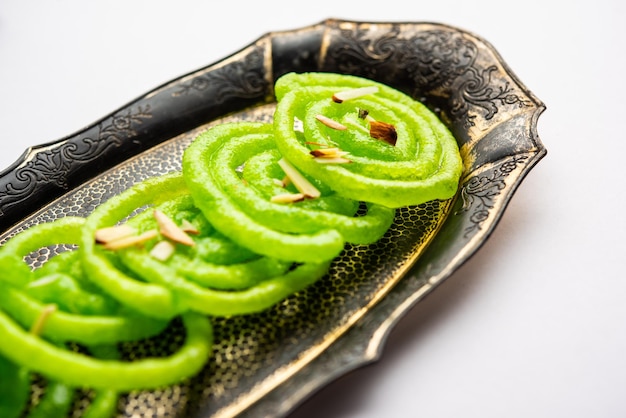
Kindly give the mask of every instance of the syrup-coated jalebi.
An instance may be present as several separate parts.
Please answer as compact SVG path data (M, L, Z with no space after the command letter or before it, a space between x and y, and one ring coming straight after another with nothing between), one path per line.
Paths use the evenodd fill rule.
M326 273L328 262L301 264L292 268L291 264L259 256L253 259L230 265L219 265L199 259L194 252L195 245L177 250L172 260L163 261L150 255L151 250L161 237L157 236L139 246L133 246L115 251L115 258L111 258L111 253L95 243L93 237L98 229L114 225L146 205L155 205L127 223L138 227L139 234L157 226L152 215L155 209L162 210L174 216L180 212L194 214L189 199L185 199L187 191L180 172L149 179L109 200L95 210L90 216L83 231L83 263L90 276L111 295L127 306L148 315L168 317L188 311L196 311L204 314L227 316L257 312L267 308L318 279ZM188 266L196 264L208 274L200 279L187 271ZM230 247L236 252L239 247L231 242ZM203 232L198 229L199 239L203 238ZM228 274L229 269L239 278ZM120 269L120 263L126 266ZM193 221L194 215L188 221Z
M216 229L241 245L255 252L280 259L304 262L318 262L332 259L342 251L346 242L369 244L379 239L389 227L393 219L394 211L379 205L369 205L366 215L355 216L359 203L340 196L330 190L328 186L311 179L322 193L319 197L294 204L271 202L271 197L287 191L279 183L286 175L279 164L281 157L276 150L272 124L241 122L217 126L200 135L187 149L183 157L183 170L188 187L198 206Z
M83 416L90 417L110 417L116 412L119 392L143 388L148 389L176 383L198 372L206 363L212 347L212 329L208 318L196 313L188 313L183 322L187 335L181 349L168 357L152 357L130 362L90 355L89 351L96 353L106 346L114 347L121 342L137 342L160 333L168 325L168 321L140 314L117 302L85 277L79 257L81 251L70 248L79 242L85 223L83 218L67 217L52 222L35 225L12 238L0 250L0 264L7 267L0 281L0 409L3 417L21 416L30 395L31 374L39 374L48 382L45 394L29 412L29 417L65 416L73 405L76 388L96 389L96 395ZM24 261L42 248L55 246L61 244L70 247L33 271ZM78 352L66 348L66 342L79 343L88 351Z
M392 207L420 204L435 199L448 199L456 193L462 166L456 141L444 124L425 106L402 93L383 84L353 76L325 73L290 73L278 79L275 88L278 102L274 117L276 145L283 156L305 173L325 183L339 194L358 200L373 202ZM350 154L344 157L350 163L340 164L321 164L319 159L311 158L311 151L320 147L336 147ZM369 88L374 92L342 101L333 99L337 94L354 89ZM371 137L372 121L375 126L383 122L382 129L387 131L393 141L377 140ZM341 129L323 124L318 120L319 115L340 123ZM302 121L303 131L294 130L294 122Z
M118 304L105 293L93 290L93 284L85 278L72 273L70 269L80 269L80 263L65 263L65 269L58 268L59 260L68 259L77 253L70 252L62 253L40 268L32 272L23 260L25 256L47 246L58 244L78 244L85 221L81 218L67 217L53 222L36 225L17 235L6 243L0 250L0 265L12 267L3 271L3 280L0 280L0 310L4 311L25 328L31 329L50 305L54 304L58 309L47 315L45 325L40 331L41 335L54 341L70 341L86 344L104 344L138 340L160 333L167 325L166 321L154 319L154 315L148 316L139 315L127 310L126 306ZM66 300L76 301L73 307L83 306L85 309L71 311L60 302ZM98 302L104 308L99 311L94 311L94 306L83 305L79 299ZM62 277L68 285L56 286L60 281ZM47 287L47 293L40 292L39 287ZM4 343L0 348L1 353Z
M25 410L31 418L69 415L78 388L96 391L82 416L89 418L108 418L116 413L119 393L135 390L150 389L180 382L201 371L210 355L213 337L210 317L241 315L261 312L326 276L331 262L348 244L369 244L378 241L392 224L396 208L454 196L462 169L456 143L444 125L426 107L398 91L366 79L335 74L287 74L276 82L277 106L273 123L244 122L216 125L198 136L183 154L182 170L141 181L103 203L85 218L69 217L32 226L8 240L0 250L0 416L8 418L24 416ZM178 317L186 338L173 354L129 360L119 359L118 343L137 343L162 333ZM30 408L30 387L35 375L45 378L45 393ZM39 263L42 247L47 261Z

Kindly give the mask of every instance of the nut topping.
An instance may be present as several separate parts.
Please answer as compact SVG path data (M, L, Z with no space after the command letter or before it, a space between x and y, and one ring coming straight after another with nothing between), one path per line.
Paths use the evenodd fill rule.
M192 223L185 219L184 219L181 224L181 228L185 233L194 235L198 235L200 232Z
M271 202L276 203L294 203L302 201L307 197L302 193L284 193L282 194L276 195L271 197Z
M57 311L58 308L56 304L50 304L45 306L33 324L30 330L31 334L38 336L40 335L50 315Z
M364 87L351 89L343 91L336 93L332 96L332 100L337 103L341 103L346 100L358 98L366 95L373 94L378 92L378 87L374 86Z
M375 121L370 121L370 137L381 140L395 147L397 140L397 132L394 125L384 122L377 121L373 120Z
M346 126L332 119L320 114L318 114L317 116L316 114L316 119L326 126L333 129L338 130L346 130L347 128Z
M321 196L321 192L307 179L294 167L286 160L283 158L278 161L278 163L281 167L289 179L299 192L307 198L317 198Z
M165 261L171 257L175 250L175 246L170 241L164 240L158 242L152 249L149 254L154 258L161 261Z
M170 218L160 210L154 210L154 216L159 226L159 230L162 235L167 238L175 242L185 245L194 247L195 243L187 233L182 229Z
M96 230L95 235L95 239L97 243L105 243L135 235L137 233L136 229L126 224L107 227Z
M103 243L104 248L111 250L116 250L142 244L154 238L158 237L158 232L155 228L144 232L139 235L133 235L127 236L117 239Z

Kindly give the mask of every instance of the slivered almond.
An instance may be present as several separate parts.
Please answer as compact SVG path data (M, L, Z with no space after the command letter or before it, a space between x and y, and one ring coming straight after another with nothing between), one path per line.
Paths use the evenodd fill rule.
M375 121L370 121L370 137L381 140L391 145L395 146L397 141L397 133L394 125L385 122Z
M137 233L136 229L126 224L107 227L96 230L95 235L95 239L97 243L104 243L134 235Z
M270 200L274 203L293 203L302 201L307 197L302 193L283 193L285 194L281 194L273 196Z
M329 155L333 155L337 154L340 150L340 149L336 147L331 147L333 148L323 148L315 149L310 152L313 156L317 157L321 157Z
M316 119L326 126L333 129L338 130L346 130L347 128L346 126L332 119L320 114L318 114L317 116L316 114Z
M104 248L111 250L116 250L142 244L154 238L158 237L158 232L155 228L144 232L142 234L138 235L127 236L114 240L103 243Z
M309 152L314 158L317 162L329 164L343 164L352 162L345 156L349 155L349 152L344 151L339 148L336 147L332 148L324 148L316 149Z
M321 164L344 164L351 163L352 161L344 157L335 157L331 158L315 158L315 161Z
M293 166L288 161L282 158L277 162L281 167L289 179L300 193L301 193L307 198L317 198L321 196L321 192Z
M159 230L162 235L171 240L178 243L189 246L194 246L195 243L188 234L184 231L170 218L160 210L154 210L153 214L159 226Z
M287 187L290 183L291 183L289 178L286 176L281 180L277 179L273 179L273 183L277 186L283 188Z
M374 86L365 87L357 88L346 90L333 94L332 100L337 103L342 103L343 101L358 98L366 95L373 94L378 92L378 87Z
M273 183L277 186L283 188L287 187L291 183L290 179L286 176L281 180L277 179L273 179Z
M184 219L181 224L181 228L185 233L194 235L198 235L200 232L192 223L185 219Z
M170 241L164 240L159 242L150 250L150 255L154 258L161 261L165 261L171 257L175 250L175 246Z
M44 326L51 314L57 311L57 304L50 304L45 306L33 324L30 330L31 334L38 336L42 333Z
M314 156L314 157L323 158L328 158L341 157L349 154L349 153L338 148L320 148L322 149L317 149L310 151L310 154Z

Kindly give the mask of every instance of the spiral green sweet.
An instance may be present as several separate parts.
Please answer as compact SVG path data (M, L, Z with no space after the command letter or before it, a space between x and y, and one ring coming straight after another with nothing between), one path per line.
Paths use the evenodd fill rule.
M90 280L102 290L122 304L145 315L165 319L170 319L186 310L186 306L180 303L171 289L159 285L144 281L130 275L119 267L114 253L104 250L95 241L96 230L106 227L114 226L134 213L139 209L151 205L159 204L187 193L184 181L180 173L171 173L166 175L151 178L137 184L110 199L95 209L87 219L82 230L80 243L81 249L81 261L84 269Z
M397 208L437 199L447 199L455 195L462 170L457 144L446 126L424 105L388 86L358 77L326 73L289 74L280 77L275 86L277 104L273 123L243 122L216 125L198 136L183 153L182 170L141 181L103 203L85 218L69 217L33 226L9 239L0 249L0 388L0 411L7 416L21 416L27 408L31 375L37 374L47 381L46 393L37 406L28 409L31 417L68 414L77 387L94 388L96 395L84 413L86 417L109 417L115 413L120 392L156 388L185 380L203 368L211 352L213 339L210 317L244 315L262 312L325 277L334 258L343 251L346 244L370 244L379 241L391 225ZM122 342L134 342L160 334L175 318L181 318L186 337L182 346L168 356L122 361L115 347ZM132 227L131 233L150 233L147 239L129 246L108 246L95 236L101 229L123 224ZM64 250L39 265L31 267L24 260L46 247L65 246ZM363 96L333 101L335 93L366 87L376 87ZM170 227L189 236L179 242L165 229L162 214ZM375 135L370 127L381 121L390 137ZM86 352L67 350L66 343L80 344ZM157 256L156 248L163 243L171 254ZM338 123L341 128L320 120L320 115ZM306 193L302 189L302 182L309 185Z
M241 122L219 125L199 135L185 152L183 158L183 173L191 194L207 219L224 235L241 245L257 253L280 259L302 262L318 262L332 259L342 251L346 242L361 243L371 243L380 238L393 221L394 211L378 205L370 205L365 216L355 216L358 204L335 193L326 185L310 178L322 193L321 197L296 204L285 204L273 202L271 196L286 192L283 188L274 184L273 180L281 180L285 175L278 164L281 155L276 151L273 125L250 122Z
M59 347L26 331L17 324L4 312L0 311L0 354L16 364L24 365L34 372L39 373L48 379L74 387L88 387L97 389L125 391L156 388L177 383L201 370L210 355L212 344L212 328L209 320L202 315L191 313L183 315L184 325L187 333L185 341L178 351L167 357L152 357L131 362L116 360L100 359Z
M399 91L385 85L366 79L352 76L326 73L289 73L278 79L275 89L278 102L274 117L276 145L281 154L306 174L323 182L339 194L357 200L372 202L394 208L420 204L430 200L451 198L456 193L462 169L462 164L456 141L445 125L425 106ZM310 143L335 145L349 153L350 164L321 164L309 154L314 147ZM394 125L397 135L395 147L371 137L367 119L358 116L360 110L367 110L372 119ZM378 92L339 103L332 101L333 94L346 90L369 86L376 87ZM316 118L320 114L342 123L347 129L340 131L321 124ZM303 126L302 132L295 130L293 125L300 120Z
M84 286L75 278L76 263L67 262L77 260L78 252L66 252L54 257L41 268L32 271L23 260L25 256L47 246L58 244L77 244L80 240L80 235L85 222L83 218L67 217L52 222L39 224L27 229L8 241L0 250L0 263L4 266L11 266L0 279L0 308L26 329L32 327L45 310L47 305L54 304L59 308L47 317L45 326L41 331L42 336L55 341L72 341L87 344L99 344L138 340L157 334L165 328L168 322L126 311L106 295ZM101 309L94 311L93 306L84 306L82 302L96 302ZM55 286L59 277L69 282L69 286ZM65 301L70 301L75 310L64 309ZM38 285L44 281L48 285Z

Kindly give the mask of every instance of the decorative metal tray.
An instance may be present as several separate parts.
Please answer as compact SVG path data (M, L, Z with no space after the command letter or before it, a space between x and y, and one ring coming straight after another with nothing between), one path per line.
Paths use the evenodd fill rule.
M537 120L545 107L514 75L492 46L478 36L447 25L431 23L375 23L329 20L309 27L268 34L221 61L164 84L77 133L49 144L32 148L0 176L0 241L30 225L68 215L87 216L98 204L140 180L180 168L181 153L197 134L211 125L228 120L271 120L274 107L273 82L285 72L324 71L360 75L391 85L426 103L451 128L461 148L465 171L456 197L446 202L433 202L400 210L391 231L373 246L347 248L322 281L262 314L214 319L216 344L214 354L204 371L188 382L158 391L130 393L120 398L119 417L175 416L179 417L284 416L322 386L350 370L379 358L387 334L400 317L464 263L487 240L521 181L546 152L536 133ZM156 344L153 340L139 349L157 352L176 336L167 331Z

